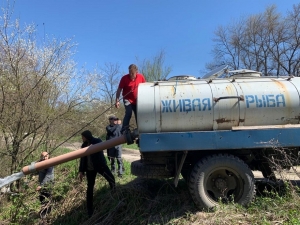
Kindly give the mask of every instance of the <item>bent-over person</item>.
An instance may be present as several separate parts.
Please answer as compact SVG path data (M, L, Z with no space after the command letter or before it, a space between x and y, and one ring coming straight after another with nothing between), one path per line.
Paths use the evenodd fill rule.
M40 216L43 218L48 214L51 212L51 194L54 182L54 167L51 167L38 171L38 176L39 184L36 189L36 191L39 191L39 199L41 203L42 207L40 212ZM42 152L40 158L39 162L40 161L48 160L50 157L49 153L45 152Z
M87 209L88 216L91 217L94 211L93 202L93 191L96 177L97 173L101 174L108 182L112 191L115 187L115 179L113 175L108 167L103 151L100 151L90 155L85 156L80 159L79 172L78 176L81 182L85 173L87 180L87 191L86 195ZM81 133L83 143L81 148L89 147L88 146L102 142L101 138L94 138L90 130L87 130Z

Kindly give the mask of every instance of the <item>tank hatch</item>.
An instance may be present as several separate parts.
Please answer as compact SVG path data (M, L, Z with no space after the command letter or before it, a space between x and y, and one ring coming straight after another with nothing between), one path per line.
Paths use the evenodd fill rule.
M262 72L252 71L254 70L240 69L242 70L237 70L229 71L228 73L229 77L261 77Z
M189 75L177 75L179 76L174 76L169 78L167 81L174 81L181 80L179 81L190 80L197 80L197 78L193 76Z

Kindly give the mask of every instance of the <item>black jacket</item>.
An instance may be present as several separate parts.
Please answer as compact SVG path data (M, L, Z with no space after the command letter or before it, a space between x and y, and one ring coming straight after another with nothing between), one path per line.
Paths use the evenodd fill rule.
M122 136L121 131L121 126L117 124L115 125L108 125L106 128L107 135L106 136L106 140L110 140L111 139ZM112 148L109 149L111 149L115 148L120 149L122 148L122 145L117 145L119 146L116 146Z
M107 164L103 151L100 151L90 155L91 156L91 160L93 164L94 170L99 171L101 167L105 166ZM83 172L83 173L87 171L87 156L80 158L79 172ZM89 140L90 144L95 144L100 143L103 141L99 138L95 138L93 137ZM89 146L89 144L88 142L84 142L81 147L82 148Z

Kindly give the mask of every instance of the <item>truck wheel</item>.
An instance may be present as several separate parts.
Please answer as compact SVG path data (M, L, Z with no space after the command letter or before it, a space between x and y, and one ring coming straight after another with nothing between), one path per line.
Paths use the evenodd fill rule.
M207 210L215 207L220 201L224 203L233 202L243 205L249 204L255 198L255 182L253 174L249 167L241 160L235 156L224 154L217 154L219 155L208 156L196 163L190 175L189 188L192 197L198 208Z
M169 178L174 176L173 172L166 169L166 165L160 164L146 164L141 162L141 160L138 160L131 163L131 173L136 176L144 178L148 178L153 179L158 178L156 179L165 178Z

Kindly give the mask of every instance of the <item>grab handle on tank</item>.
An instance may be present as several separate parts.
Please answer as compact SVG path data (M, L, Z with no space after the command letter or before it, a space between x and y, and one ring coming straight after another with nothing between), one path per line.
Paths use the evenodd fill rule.
M244 101L244 96L242 95L240 96L225 96L217 98L213 98L214 101L217 102L220 100L225 99L229 99L236 98L240 101Z

